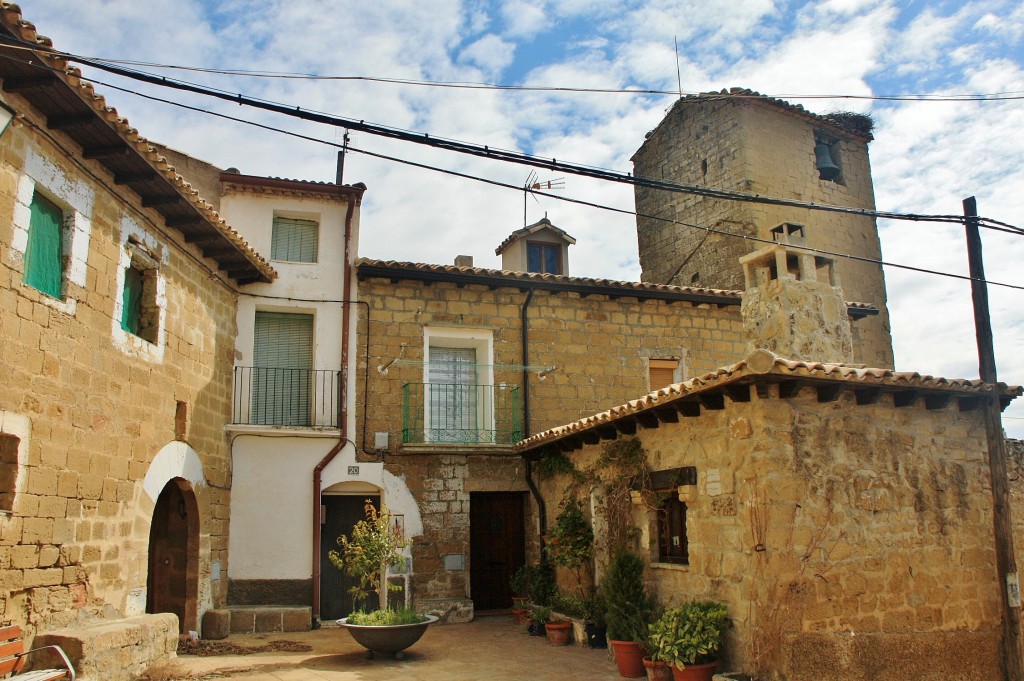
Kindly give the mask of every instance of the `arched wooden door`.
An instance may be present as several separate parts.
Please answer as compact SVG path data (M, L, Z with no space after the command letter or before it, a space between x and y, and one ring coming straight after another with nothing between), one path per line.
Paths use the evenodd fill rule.
M198 542L199 528L197 503L188 481L176 477L167 483L157 499L150 530L147 588L147 613L172 612L178 616L180 633L197 629L198 569Z

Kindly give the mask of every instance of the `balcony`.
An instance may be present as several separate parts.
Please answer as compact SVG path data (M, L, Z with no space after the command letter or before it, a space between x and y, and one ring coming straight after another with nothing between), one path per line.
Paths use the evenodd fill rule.
M403 385L403 423L402 444L464 444L509 446L522 439L523 421L521 387L512 384L485 385L432 383L408 383Z
M339 410L341 403L341 372L334 370L287 369L258 367L235 367L232 423L236 425L246 425L334 429L339 427Z

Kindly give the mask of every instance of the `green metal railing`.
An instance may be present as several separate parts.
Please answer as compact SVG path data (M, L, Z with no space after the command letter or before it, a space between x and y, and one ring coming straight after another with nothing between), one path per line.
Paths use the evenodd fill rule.
M429 444L433 443L510 445L522 439L523 425L522 394L519 386L509 384L487 385L436 383L405 383L403 387L403 444Z

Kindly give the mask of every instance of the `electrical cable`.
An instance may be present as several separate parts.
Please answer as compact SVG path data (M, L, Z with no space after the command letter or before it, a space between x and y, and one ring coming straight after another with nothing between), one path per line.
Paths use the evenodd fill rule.
M349 151L384 160L517 191L523 191L522 186L416 162L329 141L232 116L145 94L108 84L103 85L144 98L231 121L340 149L344 147ZM530 193L561 201L607 211L674 224L733 238L741 238L755 243L776 244L773 240L754 236L739 234L665 217L646 214L532 189ZM824 255L922 273L969 281L973 281L970 276L951 273L860 256L821 249L801 247L805 250ZM989 280L984 280L987 284L1006 288L1024 290L1024 286ZM963 216L959 216L958 223L963 223Z
M154 85L200 94L309 121L470 155L557 171L630 185L720 199L897 220L963 223L963 215L923 215L888 212L814 203L656 180L596 167L570 163L502 149L418 133L312 111L185 82L173 80L91 62L83 62L120 76ZM980 217L978 226L1024 235L1024 229ZM147 95L92 78L92 82L137 96ZM61 72L57 69L28 62L38 67ZM160 98L152 97L154 101L177 104ZM0 35L0 43L11 41ZM9 55L0 55L5 58L14 59Z
M425 87L503 91L544 92L590 94L609 94L687 96L714 97L715 93L687 91L632 88L589 88L553 86L507 85L492 83L464 81L444 81L356 75L346 76L309 73L200 67L125 59L78 55L50 48L44 48L50 53L61 58L82 63L120 65L252 78L271 79L327 81L356 81ZM857 95L843 94L812 94L786 93L770 95L756 94L729 94L730 97L770 98L794 100L836 99L874 101L966 102L1007 101L1024 99L1024 93L1016 91L990 93L948 94ZM27 47L23 49L45 49Z

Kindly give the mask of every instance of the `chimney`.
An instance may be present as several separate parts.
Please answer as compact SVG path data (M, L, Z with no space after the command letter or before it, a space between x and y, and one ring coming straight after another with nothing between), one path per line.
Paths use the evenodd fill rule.
M465 255L459 255L455 257L454 265L458 267L462 267L473 268L473 256Z
M847 305L844 299L833 260L792 244L780 243L756 251L740 258L744 275L745 287L741 308L748 355L758 349L767 350L782 358L828 363L851 363L853 358L853 343Z

